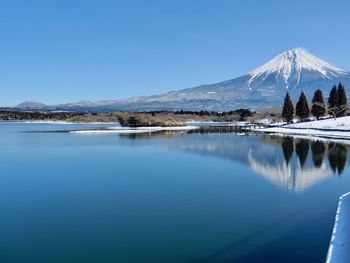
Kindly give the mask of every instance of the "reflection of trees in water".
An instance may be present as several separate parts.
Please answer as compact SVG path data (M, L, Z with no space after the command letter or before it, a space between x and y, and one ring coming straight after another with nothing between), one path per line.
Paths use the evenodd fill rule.
M309 140L305 139L301 139L296 142L296 153L299 159L299 160L301 167L303 167L307 158L309 149Z
M317 167L321 167L324 158L326 147L325 148L325 143L320 141L315 141L311 143L311 149L313 162L316 168Z
M327 148L328 158L329 164L333 172L340 174L344 171L347 159L347 146L340 143L335 143L333 142L327 143L320 141L312 141L311 144L311 150L313 163L316 168L321 168ZM303 167L307 159L309 151L309 147L310 143L308 139L298 139L295 144L295 151L297 156L299 160L300 166ZM283 137L281 144L285 161L287 165L289 164L293 154L294 150L294 145L292 137Z
M335 145L334 143L330 143L329 145L328 154L328 158L330 166L334 173L335 171L336 173L337 167L337 161Z
M185 134L188 132L186 131L155 131L151 132L132 133L128 133L122 134L124 133L119 134L120 137L124 139L145 139L164 138L170 138L174 136Z
M347 150L346 146L343 145L338 143L329 143L328 150L328 158L330 166L334 173L336 172L340 175L343 171L345 167L347 156Z
M282 140L282 147L285 160L287 164L288 165L292 156L294 151L293 138L291 137L283 137Z
M341 175L344 170L346 164L347 154L347 148L343 145L339 145L338 149L339 148L340 149L338 157L338 173Z

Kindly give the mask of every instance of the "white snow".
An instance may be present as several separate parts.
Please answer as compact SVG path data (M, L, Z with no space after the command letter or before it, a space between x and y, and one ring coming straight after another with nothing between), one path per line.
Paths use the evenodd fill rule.
M347 116L347 117L331 118L320 120L311 121L307 122L301 122L289 125L283 126L285 127L300 128L308 128L327 129L348 130L350 130L350 116Z
M335 263L350 262L350 192L345 194L340 197L337 210L332 234L327 256L326 263Z
M284 52L278 55L266 63L261 66L250 72L251 78L248 83L248 87L256 79L261 76L265 79L271 74L275 73L280 74L287 85L289 79L293 77L297 79L297 83L299 83L303 70L309 71L316 72L320 74L325 78L330 78L330 77L347 75L348 73L344 70L337 67L325 61L318 58L310 53L304 49L300 48L296 48Z
M343 117L335 119L327 119L316 121L304 122L293 124L280 126L276 127L256 129L254 130L260 132L282 134L301 135L305 135L313 137L319 137L345 139L350 139L350 116L346 116L348 117Z

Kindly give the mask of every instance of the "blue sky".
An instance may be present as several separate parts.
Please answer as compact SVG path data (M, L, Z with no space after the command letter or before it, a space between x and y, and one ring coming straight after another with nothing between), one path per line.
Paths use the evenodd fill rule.
M323 1L252 0L238 1L213 0L181 1L152 0L142 1L73 0L13 1L1 1L0 16L0 106L15 105L26 100L35 100L50 104L88 100L115 99L141 95L150 95L229 79L248 72L284 50L296 47L304 47L314 54L340 67L350 70L349 34L350 16L350 1L345 0Z

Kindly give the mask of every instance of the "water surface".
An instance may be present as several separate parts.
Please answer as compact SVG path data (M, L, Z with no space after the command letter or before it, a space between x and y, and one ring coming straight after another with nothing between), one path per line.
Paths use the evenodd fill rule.
M0 262L225 262L324 262L331 233L338 197L350 189L348 161L348 148L345 144L268 136L240 136L230 133L165 132L152 134L119 135L115 134L83 135L58 132L34 132L78 129L82 126L42 124L16 124L0 123L0 130L0 230Z

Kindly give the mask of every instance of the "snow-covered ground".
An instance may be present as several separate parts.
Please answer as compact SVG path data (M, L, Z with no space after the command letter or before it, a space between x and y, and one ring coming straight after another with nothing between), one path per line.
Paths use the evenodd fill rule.
M181 131L197 129L200 127L190 126L179 126L177 127L139 127L135 128L117 127L112 127L104 129L100 129L82 130L71 131L70 133L83 134L122 134L143 133L155 132L164 131Z
M325 119L316 121L303 122L275 127L255 129L257 131L267 133L283 134L298 135L303 135L313 137L337 138L340 139L350 139L350 116L346 116L348 117L343 117L335 119L331 118L332 119Z
M288 125L284 126L286 127L299 128L306 128L327 129L348 130L350 131L350 116L346 116L348 117L342 117L334 119L334 118L319 120L312 121L308 122L304 122Z

